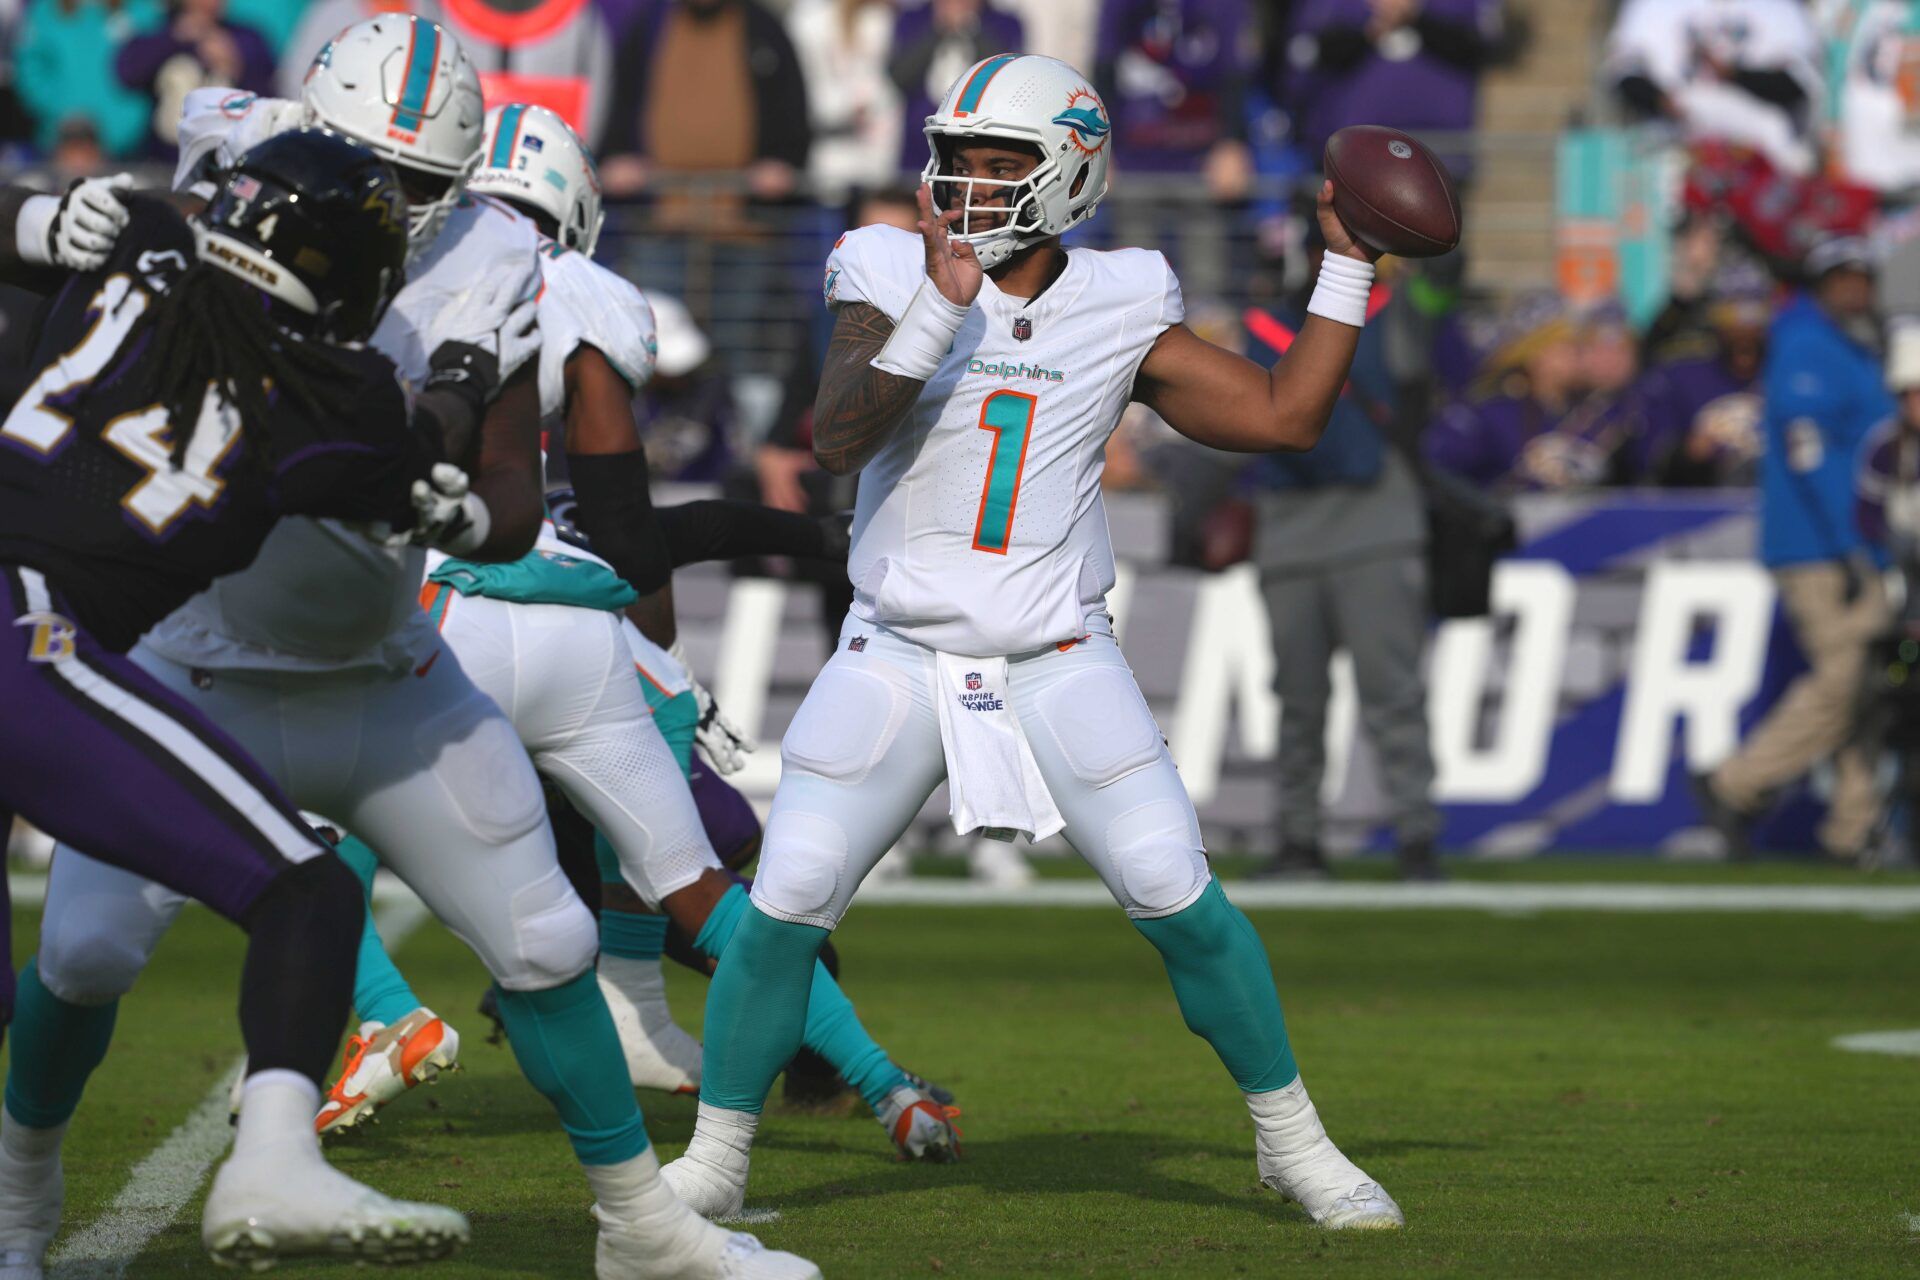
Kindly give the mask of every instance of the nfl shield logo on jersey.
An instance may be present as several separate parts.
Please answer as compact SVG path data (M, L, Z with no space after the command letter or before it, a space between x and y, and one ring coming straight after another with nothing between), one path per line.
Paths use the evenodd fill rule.
M966 688L970 691L977 691L982 688L983 682L981 674L977 672L968 672L965 677Z
M848 641L848 650L852 652L865 652L869 638L864 635L857 635Z
M1012 336L1019 341L1026 341L1032 338L1033 331L1033 324L1031 318L1026 316L1017 316L1012 323Z

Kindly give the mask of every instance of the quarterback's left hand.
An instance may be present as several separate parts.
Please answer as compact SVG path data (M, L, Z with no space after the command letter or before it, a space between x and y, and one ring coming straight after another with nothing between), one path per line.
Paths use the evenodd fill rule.
M128 223L129 214L118 193L132 188L133 180L127 173L75 181L62 197L47 233L47 254L54 264L80 273L103 267L117 239Z
M1335 253L1370 263L1376 261L1381 255L1367 246L1349 231L1334 209L1332 181L1323 181L1317 200L1317 215L1328 253Z

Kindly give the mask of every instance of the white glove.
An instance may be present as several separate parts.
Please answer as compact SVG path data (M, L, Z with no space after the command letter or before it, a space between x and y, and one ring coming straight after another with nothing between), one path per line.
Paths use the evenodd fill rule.
M722 776L732 775L745 767L745 755L756 751L757 745L753 738L722 713L712 695L693 675L681 644L676 640L669 652L686 671L699 715L695 735L695 742Z
M453 320L449 331L439 336L442 342L461 342L479 348L496 359L498 384L503 384L539 351L538 308L537 300L542 283L537 267L530 263L527 272L516 275L497 274L476 284L446 310Z
M92 271L104 266L115 243L127 224L130 216L118 193L132 188L132 176L122 173L109 177L78 180L51 207L51 218L47 220L43 245L33 246L38 252L21 254L29 261L43 261L78 272ZM44 212L52 196L31 201Z
M470 492L469 476L460 468L450 463L438 463L432 468L429 479L415 481L410 493L417 520L408 540L432 545L453 555L468 555L484 543L490 529L490 515L484 501Z

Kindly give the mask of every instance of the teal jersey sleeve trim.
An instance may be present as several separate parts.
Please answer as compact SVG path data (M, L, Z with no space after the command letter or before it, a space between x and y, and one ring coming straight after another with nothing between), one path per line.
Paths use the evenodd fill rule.
M503 564L447 559L430 576L429 580L446 585L463 595L482 596L512 603L562 605L618 613L639 598L637 591L606 566L551 551L537 550L519 560Z

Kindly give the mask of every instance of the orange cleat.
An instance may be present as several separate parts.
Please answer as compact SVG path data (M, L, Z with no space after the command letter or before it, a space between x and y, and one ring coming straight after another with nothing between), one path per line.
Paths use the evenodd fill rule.
M441 1072L456 1069L459 1046L459 1033L424 1006L392 1024L363 1023L358 1034L350 1037L339 1078L331 1086L314 1123L319 1135L339 1134L372 1118L376 1111L416 1086L434 1082Z

